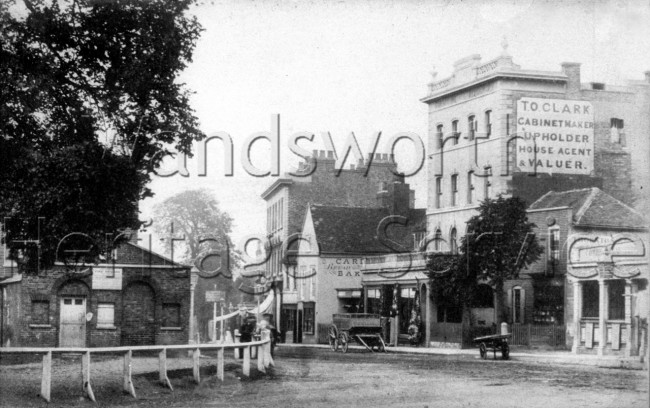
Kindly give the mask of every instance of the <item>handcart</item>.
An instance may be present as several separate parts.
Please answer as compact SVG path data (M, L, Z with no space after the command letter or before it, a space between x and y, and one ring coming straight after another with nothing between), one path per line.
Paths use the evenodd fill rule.
M495 360L497 351L501 351L502 359L506 360L509 359L509 349L508 340L511 336L511 334L502 334L500 335L493 335L478 337L474 339L474 343L478 344L480 355L482 359L486 359L488 350L492 351L494 355Z
M333 351L337 351L340 345L342 352L347 353L350 341L353 340L362 345L371 352L377 351L384 352L386 346L382 336L381 318L378 314L348 313L346 314L334 314L332 323L328 329L328 338L330 347Z

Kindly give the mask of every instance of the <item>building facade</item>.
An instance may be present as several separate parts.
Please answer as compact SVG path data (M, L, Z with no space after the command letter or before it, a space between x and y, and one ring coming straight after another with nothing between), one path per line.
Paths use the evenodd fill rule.
M650 121L650 73L646 73L644 81L631 81L627 86L611 86L600 83L583 84L580 80L580 63L563 63L559 71L523 70L504 49L503 55L484 63L479 56L473 55L456 62L451 77L434 81L429 86L429 94L421 100L429 106L427 234L436 247L428 250L454 253L459 238L467 233L466 222L475 215L480 201L489 198L518 196L530 204L551 190L562 191L596 187L626 205L643 210L648 204L649 145ZM546 271L525 279L506 284L510 323L569 323L565 302L565 280L561 272L550 273ZM555 254L557 259L543 267L562 271L564 261L554 235L547 239L545 230L543 235L548 254ZM495 314L486 309L480 312L479 320L498 324ZM443 315L437 312L432 329Z
M314 151L313 156L301 165L297 176L286 175L277 180L262 193L262 198L266 201L267 215L267 237L270 242L270 255L266 264L266 278L273 282L274 297L277 301L274 309L276 321L282 332L295 332L294 327L299 318L296 306L299 301L299 293L291 274L283 262L283 245L292 234L298 233L302 230L309 204L343 206L365 207L370 208L378 206L378 192L382 191L383 186L389 185L396 181L402 183L405 177L397 174L396 165L387 154L378 154L370 160L360 161L348 169L343 169L339 172L335 168L336 157L333 151ZM414 196L410 191L409 201L414 202Z
M190 321L190 268L176 263L131 243L126 243L115 249L114 258L110 263L91 265L80 270L71 270L62 265L56 265L37 274L17 273L16 266L4 259L3 273L4 279L0 280L0 338L3 346L42 347L103 347L127 345L172 344L185 344L189 341Z

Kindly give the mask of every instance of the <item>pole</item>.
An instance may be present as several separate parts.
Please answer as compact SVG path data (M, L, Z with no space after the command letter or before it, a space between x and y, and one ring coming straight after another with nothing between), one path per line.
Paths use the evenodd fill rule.
M221 311L220 330L220 339L222 343L225 341L224 330L224 318L223 320L224 312L224 299L221 299Z
M216 343L217 339L217 324L216 320L217 314L217 305L216 298L215 301L213 303L213 326L214 340ZM217 287L216 283L214 286L216 292Z

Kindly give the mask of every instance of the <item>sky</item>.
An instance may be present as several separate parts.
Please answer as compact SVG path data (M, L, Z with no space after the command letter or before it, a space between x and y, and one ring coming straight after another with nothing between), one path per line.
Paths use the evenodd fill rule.
M320 132L330 132L335 146L341 148L351 131L355 133L362 151L370 151L372 136L380 130L384 142L397 132L414 132L427 144L427 106L419 100L426 96L432 71L437 71L437 81L450 75L455 61L472 54L480 54L485 61L498 57L505 43L515 63L526 69L560 71L561 62L578 62L582 64L582 81L624 84L627 79L641 80L650 66L650 0L598 2L588 1L556 2L526 0L486 2L449 0L428 2L420 1L206 1L191 10L205 29L196 47L193 60L180 79L194 93L190 101L206 135L221 131L229 133L234 143L234 176L225 176L223 153L218 140L209 144L207 176L197 177L197 158L188 159L189 177L155 177L150 186L156 196L141 202L141 220L151 219L154 205L183 190L201 188L209 189L234 220L232 239L237 246L246 234L265 234L266 218L265 201L259 196L277 177L253 177L244 171L240 156L246 138L253 133L270 130L272 114L280 114L280 163L283 171L300 161L287 147L289 136L298 130L316 134L315 142L300 142L308 150L326 148L319 139ZM251 147L252 162L260 169L269 169L271 145L262 139ZM424 169L407 180L416 191L416 206L426 207L426 173ZM398 159L408 160L412 148L402 142L398 147ZM381 142L379 151L386 152Z

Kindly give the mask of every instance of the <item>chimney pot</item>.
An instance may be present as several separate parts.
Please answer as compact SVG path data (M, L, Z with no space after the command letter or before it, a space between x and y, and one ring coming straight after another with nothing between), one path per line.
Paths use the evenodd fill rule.
M332 151L327 151L327 157L331 159L335 158L334 157L334 152Z
M319 156L320 158L324 158L326 157L325 152L324 150L320 150L320 154Z
M650 83L650 70L646 71L644 73L646 81L646 82Z

